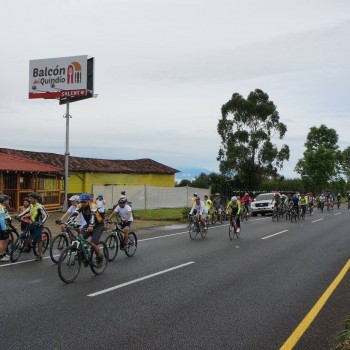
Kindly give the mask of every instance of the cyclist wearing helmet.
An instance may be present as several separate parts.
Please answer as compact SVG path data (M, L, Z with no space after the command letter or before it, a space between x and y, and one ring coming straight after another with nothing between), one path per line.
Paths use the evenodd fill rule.
M205 227L205 222L208 212L208 211L203 201L200 200L200 196L199 198L197 194L197 197L195 198L195 202L192 207L190 213L190 215L196 213L196 215L200 221L201 224L204 229Z
M231 211L230 218L230 222L231 224L231 219L234 215L236 217L237 231L239 234L240 230L240 218L241 208L241 204L238 198L239 197L234 196L232 198L231 196L231 201L227 204L227 208L226 209Z
M304 194L302 192L299 202L300 202L301 210L302 208L302 213L305 217L306 212L306 208L308 201Z
M82 193L79 197L79 203L74 211L67 220L65 224L68 225L72 223L76 219L79 214L83 217L86 222L85 226L86 230L80 233L80 236L86 239L91 236L91 245L96 253L96 261L98 266L101 266L103 261L103 256L101 252L98 244L104 227L103 220L101 216L98 212L96 204L91 202L91 196L86 193Z
M244 206L245 210L249 213L250 213L250 209L251 203L252 202L251 198L248 193L245 193L245 194L242 199L242 203Z
M0 261L5 262L9 261L10 257L6 254L7 246L8 246L9 234L8 228L11 223L11 218L7 209L9 205L10 197L6 195L0 195Z
M121 220L121 225L124 235L124 250L128 245L128 236L131 225L133 221L132 208L127 204L127 200L125 196L121 196L118 201L118 205L117 206L108 217L107 221L110 221L113 216L118 215Z
M68 208L67 212L63 214L63 215L59 221L63 222L72 214L73 214L77 207L79 202L79 195L74 195L70 197L69 200L71 202L71 206ZM86 222L83 216L84 215L79 215L76 219L77 225L80 227L84 227L86 224ZM66 225L64 224L65 223L61 224L61 228L62 232L64 230Z
M17 220L27 215L26 214L30 213L30 218L31 222L30 229L30 233L34 242L38 243L38 254L35 258L36 261L42 261L42 231L44 222L48 219L48 214L43 205L39 203L42 199L41 195L37 193L32 193L28 195L31 202L30 206L24 211L15 217Z

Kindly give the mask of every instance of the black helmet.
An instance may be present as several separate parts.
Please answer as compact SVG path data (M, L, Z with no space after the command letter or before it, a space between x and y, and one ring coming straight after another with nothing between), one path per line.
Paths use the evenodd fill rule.
M42 196L38 193L32 192L34 193L30 193L29 196L29 198L33 198L39 200L37 201L42 201Z
M126 199L127 198L122 198L124 197L120 198L118 201L118 204L125 204L127 202Z
M0 195L0 203L2 203L7 200L11 198L10 197L4 194Z

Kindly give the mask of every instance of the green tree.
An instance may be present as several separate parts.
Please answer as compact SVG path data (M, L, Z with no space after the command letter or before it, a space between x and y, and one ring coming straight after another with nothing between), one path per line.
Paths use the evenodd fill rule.
M342 152L338 150L338 135L334 129L328 129L325 125L321 125L319 128L315 127L310 128L305 145L304 143L306 149L303 154L303 158L299 160L295 168L295 171L300 174L304 182L308 187L311 190L318 192L325 190L329 187L329 182L340 180L343 168L343 156Z
M256 89L245 99L237 93L234 93L229 101L222 106L222 118L219 120L217 130L222 139L217 159L220 163L220 171L224 174L235 178L240 183L242 188L254 189L260 183L263 178L273 178L278 176L278 170L283 169L283 162L289 159L289 146L283 145L280 149L270 141L276 135L282 140L287 130L286 125L280 122L279 114L274 103L269 100L269 96L260 89Z

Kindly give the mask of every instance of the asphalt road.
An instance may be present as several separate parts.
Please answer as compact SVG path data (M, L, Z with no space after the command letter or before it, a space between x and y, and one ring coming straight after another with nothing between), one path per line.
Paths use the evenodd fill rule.
M213 225L205 239L191 240L184 227L140 232L138 249L134 257L129 258L119 252L116 260L108 265L104 275L94 276L89 268L83 268L75 283L66 285L59 279L56 265L48 258L40 262L32 262L33 255L23 253L18 264L0 263L1 285L0 349L141 349L279 349L312 308L348 261L350 256L350 236L348 230L349 213L344 206L340 211L317 213L301 222L293 223L286 221L272 222L271 217L257 217L242 225L241 238L230 242L227 225ZM347 274L296 345L294 349L333 349L335 343L334 336L342 327L345 316L350 312L350 302L348 296L350 278Z

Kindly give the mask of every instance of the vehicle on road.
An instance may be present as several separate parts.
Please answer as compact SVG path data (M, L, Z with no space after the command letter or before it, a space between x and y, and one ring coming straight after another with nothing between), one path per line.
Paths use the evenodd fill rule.
M274 197L275 193L262 193L264 194L259 194L251 204L251 210L252 216L256 216L260 213L263 217L266 214L272 214L274 209L275 200Z

